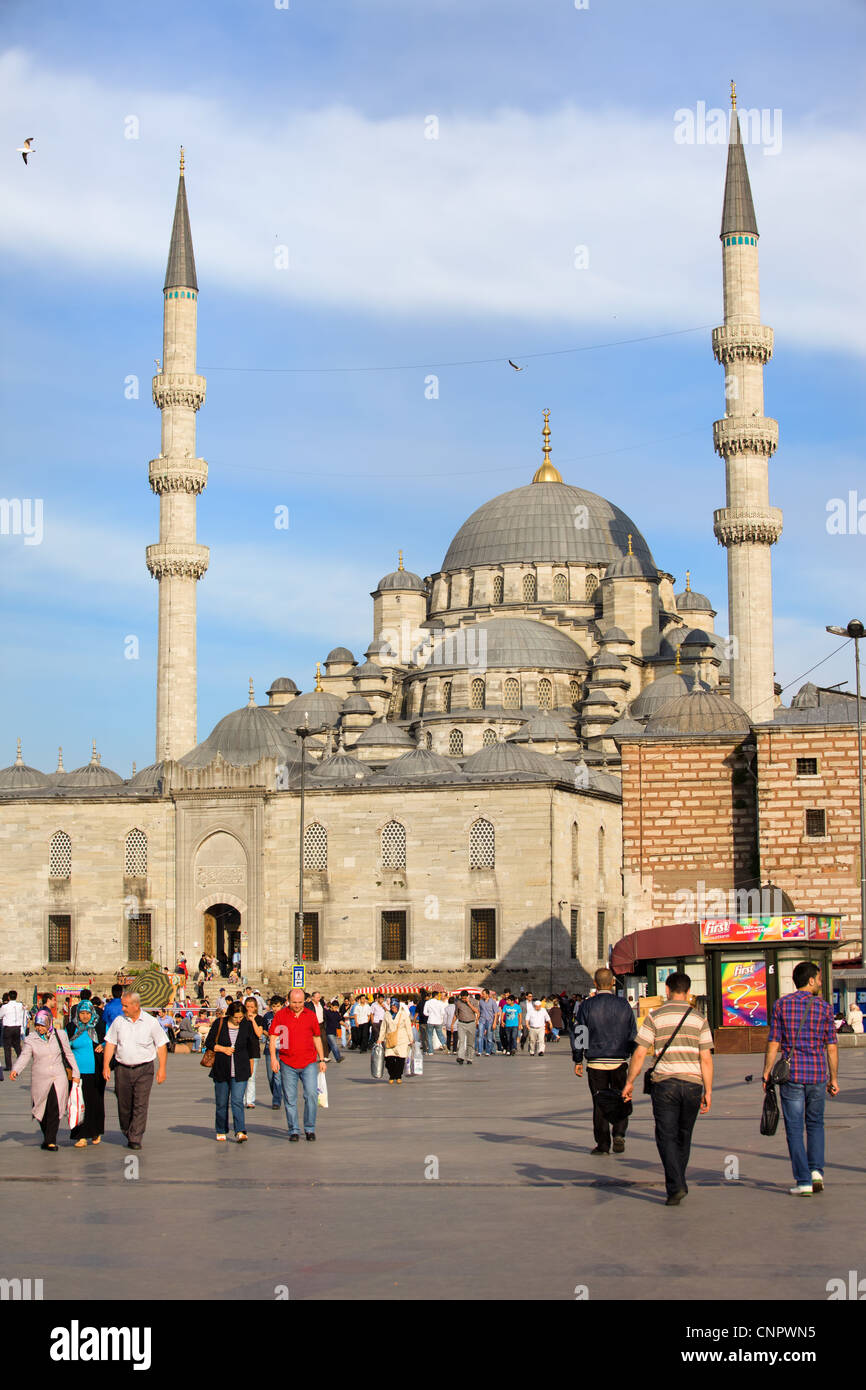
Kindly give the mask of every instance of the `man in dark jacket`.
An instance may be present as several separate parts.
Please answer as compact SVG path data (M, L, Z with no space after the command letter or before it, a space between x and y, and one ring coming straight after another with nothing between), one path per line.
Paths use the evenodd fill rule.
M605 1090L622 1091L628 1073L628 1061L634 1049L637 1030L634 1013L628 1001L615 995L615 978L610 970L603 968L595 972L596 993L583 1001L575 1011L572 1026L572 1053L577 1077L582 1075L585 1054L589 1087L593 1100L593 1126L596 1147L591 1151L594 1155L606 1155L611 1151L611 1124L602 1112L596 1098L599 1092ZM612 1122L613 1152L624 1152L628 1119L622 1118Z

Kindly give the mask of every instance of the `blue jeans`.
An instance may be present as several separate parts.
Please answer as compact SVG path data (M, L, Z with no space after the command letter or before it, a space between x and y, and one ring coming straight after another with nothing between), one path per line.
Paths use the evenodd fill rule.
M233 1078L229 1081L214 1081L216 1109L216 1134L228 1134L228 1119L229 1101L231 1105L234 1133L245 1132L244 1105L244 1095L247 1083Z
M482 1017L479 1021L476 1039L476 1051L480 1056L485 1053L492 1054L496 1051L493 1036L493 1025L491 1019L485 1019Z
M280 1063L278 1062L276 1071L272 1071L270 1060L270 1053L269 1048L265 1050L266 1074L270 1090L273 1107L282 1105L282 1084L280 1070Z
M426 1023L427 1041L427 1049L429 1053L433 1053L433 1035L436 1034L443 1048L446 1047L446 1042L443 1025L438 1025Z
M791 1159L795 1183L810 1186L812 1171L824 1172L824 1111L826 1092L826 1083L810 1084L788 1082L780 1085L779 1091L789 1153ZM804 1147L804 1119L806 1140Z
M300 1134L297 1103L298 1097L298 1081L302 1083L304 1098L304 1132L314 1134L318 1109L318 1096L317 1079L319 1072L319 1063L315 1061L302 1068L294 1068L280 1062L280 1075L288 1128L290 1134Z
M508 1054L516 1052L517 1047L519 1027L515 1026L508 1026L504 1028L507 1046Z
M331 1052L337 1062L341 1061L341 1054L336 1035L331 1034L327 1034L327 1042Z

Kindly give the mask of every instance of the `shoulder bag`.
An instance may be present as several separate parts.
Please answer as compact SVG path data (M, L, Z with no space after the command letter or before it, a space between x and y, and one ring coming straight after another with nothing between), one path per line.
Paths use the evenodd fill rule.
M200 1063L201 1067L211 1068L215 1065L216 1055L214 1048L208 1048L203 1054ZM215 1045L219 1043L222 1027L225 1020L225 1013L223 1013L220 1019L217 1035L215 1041Z
M796 1031L790 1051L782 1053L771 1070L770 1078L776 1086L790 1081L791 1073L791 1059L802 1027L812 1007L811 996Z
M651 1091L653 1079L653 1073L676 1036L688 1016L692 1011L690 1005L683 1014L676 1027L656 1058L652 1067L648 1069L644 1076L644 1082L643 1086L644 1094L650 1095Z

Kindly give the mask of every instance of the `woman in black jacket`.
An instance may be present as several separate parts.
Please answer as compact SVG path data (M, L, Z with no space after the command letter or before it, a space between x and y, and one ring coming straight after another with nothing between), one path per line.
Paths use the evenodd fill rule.
M223 1016L216 1020L209 1031L205 1045L206 1050L212 1048L215 1054L215 1062L209 1073L214 1083L216 1111L216 1140L226 1143L228 1134L228 1112L230 1103L236 1142L244 1142L248 1139L244 1122L244 1094L251 1071L251 1055L257 1042L253 1027L240 1003L231 1003Z

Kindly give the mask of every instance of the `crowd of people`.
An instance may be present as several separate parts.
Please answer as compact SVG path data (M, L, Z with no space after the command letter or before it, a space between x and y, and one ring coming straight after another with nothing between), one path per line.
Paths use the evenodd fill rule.
M321 992L295 989L267 1000L249 984L235 995L222 986L212 1005L205 995L195 1005L186 997L185 978L172 1001L152 1014L143 1009L137 991L115 984L107 1002L83 988L76 1002L63 1007L52 992L42 994L31 1013L10 989L0 1003L0 1023L6 1066L13 1081L30 1066L32 1113L43 1133L42 1149L57 1152L60 1121L68 1114L73 1148L99 1145L105 1131L105 1093L113 1077L119 1125L130 1149L142 1149L152 1085L166 1080L166 1054L183 1043L200 1052L214 1089L216 1142L248 1142L245 1111L256 1107L258 1063L263 1063L273 1110L284 1108L290 1142L315 1141L318 1109L327 1103L326 1066L343 1062L343 1052L372 1053L373 1074L401 1086L406 1076L423 1076L424 1057L442 1051L462 1066L492 1055L540 1057L564 1035L569 1038L575 1075L586 1073L592 1102L593 1156L624 1153L635 1084L649 1055L653 1058L643 1083L651 1097L656 1143L664 1171L668 1206L679 1206L688 1193L687 1168L695 1120L712 1109L713 1036L704 1013L695 1006L689 976L677 971L666 979L666 1002L638 1020L630 1002L617 993L614 974L601 968L590 994L545 997L465 988L453 994L421 991L409 1001L375 992L325 1000ZM794 991L774 1003L762 1078L767 1091L778 1092L795 1182L792 1195L812 1195L824 1188L824 1100L839 1093L837 1075L839 1018L821 996L821 971L813 962L800 962L793 971ZM853 1003L844 1021L852 1032L863 1032L863 1012Z

